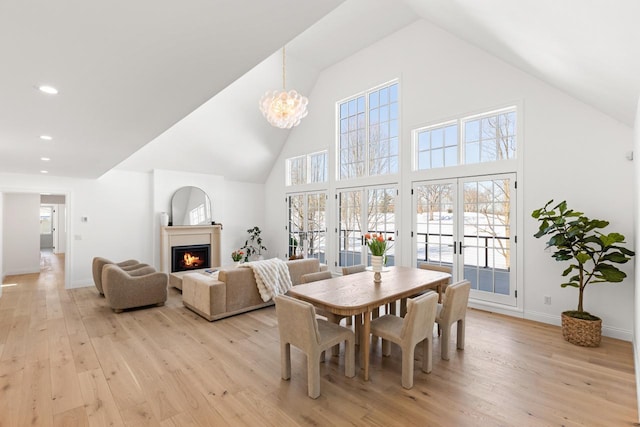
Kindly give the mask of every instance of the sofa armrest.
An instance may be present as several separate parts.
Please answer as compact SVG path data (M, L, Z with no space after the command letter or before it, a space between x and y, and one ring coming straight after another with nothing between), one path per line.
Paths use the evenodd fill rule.
M319 271L327 271L328 269L328 265L326 264L320 263L319 267Z
M211 321L215 318L227 312L226 295L227 286L226 283L198 273L190 273L183 276L182 287L182 292L183 304L197 313Z

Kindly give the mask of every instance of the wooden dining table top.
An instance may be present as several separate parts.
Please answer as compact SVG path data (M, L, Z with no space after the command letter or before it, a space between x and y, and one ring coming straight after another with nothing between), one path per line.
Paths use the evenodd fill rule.
M294 286L288 293L292 296L322 307L335 314L346 316L360 314L374 309L384 304L396 301L400 299L410 297L429 289L433 289L449 280L450 274L441 272L421 269L413 267L391 266L381 273L381 284L374 284L374 272L366 271L332 278Z

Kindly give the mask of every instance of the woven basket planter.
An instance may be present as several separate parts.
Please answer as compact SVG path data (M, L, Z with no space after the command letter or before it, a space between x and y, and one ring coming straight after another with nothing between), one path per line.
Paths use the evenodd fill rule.
M601 331L602 323L601 319L595 320L587 320L574 318L562 313L562 331L564 339L569 342L576 345L586 347L597 347L600 345L601 337Z

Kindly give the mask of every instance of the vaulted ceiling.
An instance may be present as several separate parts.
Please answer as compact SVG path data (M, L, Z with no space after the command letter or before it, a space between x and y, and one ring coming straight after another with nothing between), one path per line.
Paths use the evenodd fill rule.
M416 20L423 18L632 127L640 90L640 2L625 0L598 2L579 0L482 0L327 0L320 2L241 0L236 1L188 0L181 2L141 0L130 2L119 0L103 4L38 1L0 3L0 50L4 66L0 67L0 172L38 173L45 168L52 175L96 178L112 168L145 171L155 168L219 174L234 180L263 183L290 131L270 127L258 111L257 102L265 90L281 88L281 46L287 45L287 86L309 94L320 71ZM61 93L55 96L42 94L34 87L45 83L57 86ZM50 143L39 139L44 133L55 137ZM52 158L45 163L39 157Z

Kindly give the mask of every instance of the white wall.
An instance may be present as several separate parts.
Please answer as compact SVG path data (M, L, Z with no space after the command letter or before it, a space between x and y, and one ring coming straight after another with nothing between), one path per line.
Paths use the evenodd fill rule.
M0 191L0 298L2 295L2 284L4 280L5 275L4 271L3 254L3 209L4 194Z
M284 199L284 162L286 158L325 149L329 150L330 176L335 176L335 114L336 102L396 78L401 80L401 162L403 169L399 177L401 221L400 234L406 236L412 225L410 186L414 175L410 172L411 129L444 120L514 104L520 109L521 139L519 143L518 202L518 251L522 261L517 316L559 324L560 312L577 307L577 294L574 289L560 289L562 265L552 259L544 249L544 242L531 237L538 228L529 213L550 199L567 200L573 208L584 211L590 216L611 220L610 230L623 233L632 246L634 241L632 188L633 164L624 158L632 146L632 129L434 26L425 21L418 21L322 72L310 96L309 115L292 132L266 183L267 200L280 201ZM625 267L631 278L620 284L596 285L586 291L586 308L603 318L605 334L630 340L633 326L633 267L629 265ZM286 216L285 203L266 204L266 227L277 232L267 236L282 248L286 247L286 234L282 232ZM334 231L336 206L333 196L336 184L333 180L328 184L330 195L328 208L329 230ZM406 237L400 241L403 265L411 265L412 242ZM335 233L328 233L328 254L336 256ZM552 296L552 305L543 305L544 295Z
M3 263L6 275L36 273L40 271L40 236L39 229L40 199L38 194L16 194L8 193L4 195L3 236L3 249L4 259Z
M150 199L150 178L148 174L113 171L96 180L66 178L51 176L43 177L38 175L0 174L0 191L5 191L5 206L7 192L38 194L42 192L66 195L68 243L66 261L66 287L79 287L92 285L91 264L93 256L101 256L116 259L136 258L143 262L152 263L150 223L152 217ZM89 220L83 223L80 217L85 217ZM10 272L5 266L5 274ZM5 254L9 248L5 245Z
M223 265L232 263L231 252L242 246L247 236L246 230L256 225L263 227L264 221L264 186L260 184L243 183L234 181L227 181L223 176L189 173L164 170L153 170L153 236L154 260L156 267L160 265L159 242L160 212L167 212L171 216L171 199L175 191L184 186L193 186L198 187L205 191L211 200L212 208L212 219L217 223L221 223L223 227L221 235L221 260Z
M96 180L30 175L0 174L0 191L15 193L31 193L35 195L44 192L66 195L68 246L66 254L67 287L92 286L91 263L93 257L100 256L115 260L133 258L159 268L159 213L165 211L170 212L170 201L174 191L181 186L198 186L207 192L212 200L214 220L223 224L222 243L222 263L231 263L230 253L244 243L247 228L264 223L264 185L230 182L219 176L168 171L155 171L151 173L143 173L112 170Z
M640 381L640 314L639 310L640 306L640 275L635 275L635 288L634 331L633 336L635 363L638 408L639 418L640 418ZM635 237L635 244L636 248L640 248L640 233L636 233L640 228L640 166L638 166L638 161L636 158L634 167L635 177L634 183L635 195L634 213L636 234ZM634 127L634 147L633 151L635 156L640 155L640 99L639 97ZM636 256L635 261L636 272L640 264L640 256Z

